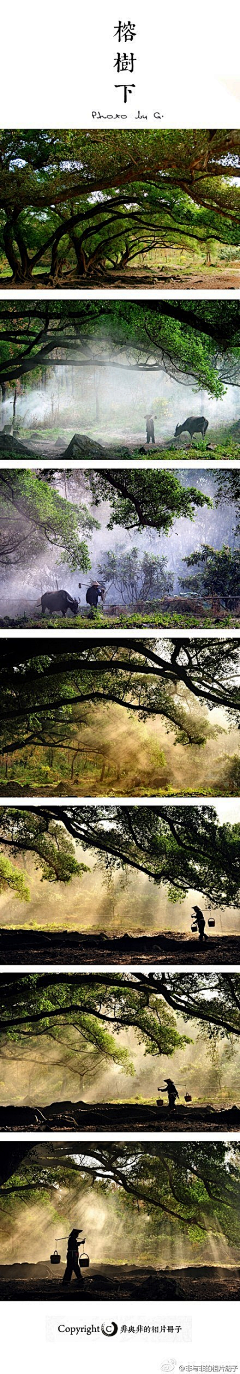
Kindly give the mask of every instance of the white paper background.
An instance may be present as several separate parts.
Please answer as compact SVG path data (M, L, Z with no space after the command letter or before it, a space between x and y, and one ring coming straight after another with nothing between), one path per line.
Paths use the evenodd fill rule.
M182 1374L188 1365L194 1374L194 1366L217 1366L223 1374L226 1365L238 1372L240 1366L238 1328L238 1304L232 1303L104 1303L50 1303L5 1303L1 1309L1 1349L5 1348L8 1369L24 1370L25 1374L53 1373L65 1374L68 1369L92 1371L119 1374L132 1374L133 1368L142 1374L150 1367L151 1374ZM112 1324L113 1319L120 1327L125 1323L130 1325L182 1324L183 1330L180 1336L121 1335L119 1330L115 1337L105 1337L102 1333L74 1335L58 1332L58 1325L73 1326Z
M2 127L104 128L119 127L239 127L240 95L239 62L239 7L235 0L224 6L205 0L199 6L191 0L172 0L166 5L150 0L133 0L126 7L109 0L84 8L72 0L64 7L43 0L39 9L27 0L18 7L15 0L12 7L3 6L1 17L1 67L0 122ZM208 1363L238 1365L238 1304L226 1303L128 1303L81 1303L81 1314L77 1302L41 1303L1 1303L1 1345L7 1367L37 1374L39 1370L65 1372L70 1362L76 1368L84 1363L112 1374L113 1361L116 1374L122 1374L123 1360L129 1374L134 1360L142 1374L150 1357L152 1374L167 1374L166 1362L174 1359L174 1374L179 1374L179 1365ZM109 1340L102 1335L76 1337L58 1333L58 1324L74 1325L110 1323L114 1318L120 1327L124 1322L154 1324L165 1319L182 1324L185 1334L179 1346L175 1337L158 1338L121 1336ZM136 24L137 34L133 45L125 46L128 53L133 49L137 59L134 73L135 91L124 108L122 93L115 89L115 83L125 79L117 75L112 65L119 46L113 36L114 25L129 18ZM104 118L93 118L93 110ZM147 118L138 119L138 111Z
M236 0L229 0L227 5L216 4L216 0L204 0L198 5L192 0L170 0L165 4L152 0L131 0L125 7L116 0L107 0L84 7L72 0L65 7L43 0L39 9L30 0L23 0L20 8L14 0L10 13L8 5L1 9L1 69L0 122L2 127L98 127L98 121L92 118L93 109L105 116L99 127L121 126L120 114L128 112L124 124L130 127L146 127L146 122L137 120L138 109L145 115L149 126L181 127L238 127L240 106L239 53L239 6ZM122 91L115 91L115 83L124 79L112 67L118 47L113 31L119 20L136 23L137 34L133 45L125 45L128 54L133 46L137 61L133 79L137 87L124 108ZM154 112L159 112L163 119L154 121Z

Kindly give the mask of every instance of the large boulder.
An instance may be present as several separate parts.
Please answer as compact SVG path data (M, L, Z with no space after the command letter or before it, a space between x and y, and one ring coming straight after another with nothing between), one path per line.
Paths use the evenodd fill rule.
M92 439L89 436L75 433L68 446L61 455L65 459L72 459L87 458L95 460L100 459L104 460L108 457L109 459L113 458L113 454L114 450L112 446L107 445L103 445ZM126 457L129 461L129 449L121 447L121 452L119 449L119 457Z
M85 458L104 458L105 452L105 448L96 441L94 441L87 435L75 433L68 446L64 451L63 457L71 459L82 457Z
M23 457L32 457L32 448L28 447L26 443L18 440L13 436L7 433L0 433L0 452L2 452L4 457L8 458Z

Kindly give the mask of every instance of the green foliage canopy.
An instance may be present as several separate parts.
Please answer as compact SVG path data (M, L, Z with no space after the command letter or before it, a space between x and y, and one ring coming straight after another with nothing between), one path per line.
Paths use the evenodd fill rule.
M137 471L115 470L97 473L90 471L88 477L90 487L96 506L102 500L111 499L111 513L108 527L111 528L116 524L122 525L125 529L137 528L142 529L151 526L161 532L168 533L175 518L183 516L193 519L196 509L212 505L211 499L196 488L182 484L177 473L173 473L163 469L157 472L144 472L140 469Z
M178 900L190 890L200 891L216 907L239 906L240 892L239 824L220 823L215 808L209 805L193 806L150 805L118 806L109 803L107 808L103 805L68 805L63 802L58 805L26 805L22 808L4 806L0 807L0 840L4 853L10 849L11 855L32 852L42 867L44 876L53 881L68 881L72 874L80 872L81 865L72 868L74 853L73 842L94 853L98 861L110 869L136 870L143 873L156 884L165 883Z
M119 1197L128 1195L133 1217L137 1220L138 1201L142 1201L147 1214L151 1214L151 1228L158 1225L165 1215L170 1216L180 1231L187 1227L189 1236L202 1241L204 1233L220 1231L234 1244L239 1245L239 1145L231 1145L231 1152L226 1142L170 1141L165 1144L156 1142L106 1143L96 1144L90 1141L85 1149L83 1141L74 1141L74 1147L59 1142L49 1145L47 1141L33 1147L29 1142L0 1145L1 1207L8 1207L10 1198L21 1201L21 1195L34 1199L56 1188L56 1183L62 1187L81 1189L82 1182L91 1180L91 1187L99 1183L107 1196L119 1190Z
M189 1037L178 1032L175 1015L167 1006L165 1001L149 990L142 989L116 977L110 980L93 976L65 975L50 976L43 974L4 979L0 1001L0 1038L3 1044L18 1041L24 1046L23 1040L50 1035L61 1042L62 1030L71 1027L78 1032L78 1053L86 1044L94 1047L105 1060L109 1059L121 1065L125 1072L134 1073L129 1052L116 1040L120 1031L126 1029L134 1030L140 1043L145 1044L146 1052L152 1055L172 1055L176 1048L182 1048L189 1041Z
M191 592L195 592L201 595L219 595L227 605L237 597L240 584L240 552L236 549L232 550L225 544L221 550L216 551L210 546L205 544L183 560L189 568L196 569L190 576L180 579L183 588Z
M98 576L104 584L115 587L122 597L124 601L128 601L134 607L140 599L145 602L156 597L163 597L165 593L171 592L173 587L173 580L167 565L166 557L150 554L145 552L142 556L138 554L137 548L133 547L129 553L122 550L110 551L102 558L98 566Z
M0 739L1 751L13 752L33 741L39 744L71 737L71 729L78 718L75 707L83 707L88 703L115 702L144 720L148 716L159 715L174 725L180 739L185 743L202 743L208 732L208 718L195 722L185 704L185 697L189 692L189 701L210 707L223 706L230 720L238 720L239 704L239 648L237 640L190 640L184 637L174 640L153 641L139 640L133 645L123 636L115 643L108 635L104 642L94 637L92 641L82 639L77 647L65 638L62 651L56 644L49 653L49 640L33 641L16 642L2 641L0 676L2 707ZM178 700L182 687L183 703Z
M178 246L205 243L215 239L227 243L239 243L238 179L240 162L239 132L230 130L132 130L76 130L2 131L0 147L0 205L3 248L15 281L28 281L34 269L47 260L50 283L56 281L63 260L74 254L79 277L99 270L103 273L107 263L126 265L126 261L140 251L148 251L153 244Z
M41 553L48 543L60 550L60 561L66 562L72 571L79 569L86 571L92 566L86 541L78 537L80 529L92 534L93 529L99 528L99 524L84 505L75 505L61 497L48 482L39 479L35 473L29 469L11 470L1 469L0 474L0 558L3 564L29 561L31 550L36 554L36 547Z
M100 370L110 364L115 369L160 373L162 369L180 381L188 377L217 397L223 395L223 382L239 383L240 331L240 310L238 301L225 302L172 300L115 301L111 300L68 301L31 301L27 304L18 299L17 303L0 301L0 383L3 387L23 377L26 385L31 373L37 377L41 368L69 366L84 369L93 367Z

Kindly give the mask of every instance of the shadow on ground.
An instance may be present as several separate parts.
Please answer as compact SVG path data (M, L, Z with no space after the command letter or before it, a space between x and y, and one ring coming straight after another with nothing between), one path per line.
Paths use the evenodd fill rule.
M141 1103L131 1104L125 1103L116 1105L111 1103L87 1104L83 1102L59 1101L40 1108L32 1106L0 1106L0 1129L3 1134L10 1131L25 1132L28 1128L32 1132L43 1132L74 1131L80 1127L84 1132L145 1131L149 1130L156 1133L163 1133L167 1130L173 1132L222 1131L235 1132L240 1130L240 1110L235 1104L231 1107L217 1110L210 1105L190 1107L178 1106L171 1112L167 1107Z
M169 935L158 937L142 936L132 937L127 934L111 939L101 932L91 936L60 931L22 930L1 928L0 933L0 965L37 963L85 965L106 964L153 964L169 963L211 965L240 963L240 937L234 936L210 937L202 947L199 940L185 938L180 935L176 938Z
M0 1300L31 1300L35 1301L40 1299L62 1301L65 1297L67 1301L89 1301L106 1299L129 1300L209 1300L238 1300L240 1296L240 1269L236 1267L223 1268L219 1267L191 1267L170 1272L147 1267L104 1265L92 1266L80 1289L75 1279L65 1287L61 1284L65 1265L58 1265L56 1280L56 1269L51 1267L50 1263L46 1262L33 1265L29 1264L0 1266Z

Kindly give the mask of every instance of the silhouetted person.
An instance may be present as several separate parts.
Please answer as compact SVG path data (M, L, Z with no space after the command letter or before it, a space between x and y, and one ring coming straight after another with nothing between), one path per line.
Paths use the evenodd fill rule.
M158 1088L158 1091L167 1092L168 1096L168 1101L169 1109L172 1110L175 1108L175 1104L176 1100L179 1096L178 1092L172 1080L166 1079L165 1081L166 1087L162 1087Z
M71 1232L68 1239L67 1256L67 1266L62 1280L63 1284L68 1284L71 1280L72 1273L74 1273L79 1285L83 1282L79 1260L78 1248L81 1243L77 1238L81 1233L82 1235L81 1228L74 1228ZM83 1242L85 1244L85 1237Z
M94 614L94 610L96 610L98 606L98 601L99 597L103 602L105 588L100 586L99 582L92 582L87 590L86 595L86 601L90 607L90 616Z
M154 445L155 441L154 420L156 417L150 412L145 415L146 421L146 437L147 443L152 442Z
M198 927L199 935L199 940L201 945L207 940L207 936L205 932L205 923L206 925L205 919L203 913L199 907L196 904L193 908L194 913L196 922Z

